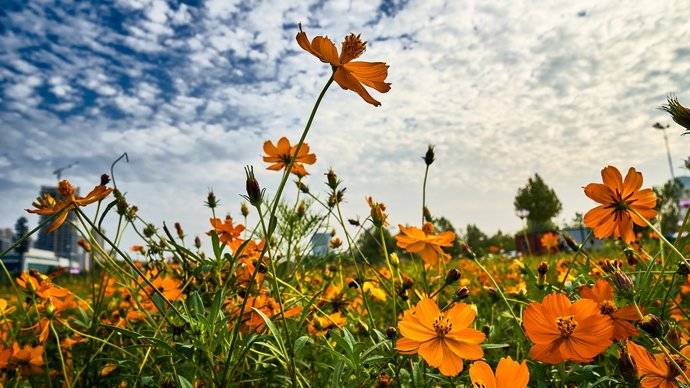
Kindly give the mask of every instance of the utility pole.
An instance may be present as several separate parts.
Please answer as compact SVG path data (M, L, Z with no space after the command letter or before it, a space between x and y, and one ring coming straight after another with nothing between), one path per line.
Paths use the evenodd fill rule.
M671 125L667 124L666 127L658 122L656 122L652 127L658 130L662 131L664 138L667 154L667 157L671 176L673 181L675 181L675 177L670 149L670 148L667 135L666 130Z

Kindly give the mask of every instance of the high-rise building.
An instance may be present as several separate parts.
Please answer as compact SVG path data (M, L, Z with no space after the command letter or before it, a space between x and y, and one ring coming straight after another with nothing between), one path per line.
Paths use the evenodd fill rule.
M14 231L10 228L1 228L0 231L0 252L4 251L10 247L13 243L14 237Z
M65 223L56 230L51 233L47 233L47 227L39 229L38 237L34 245L35 248L54 252L55 256L69 259L71 261L76 261L83 265L83 256L80 251L78 244L78 233L71 223L78 221L74 212L70 212ZM53 186L41 186L40 195L49 194L58 200L62 199L58 191L58 188ZM41 215L39 222L44 222L49 216Z

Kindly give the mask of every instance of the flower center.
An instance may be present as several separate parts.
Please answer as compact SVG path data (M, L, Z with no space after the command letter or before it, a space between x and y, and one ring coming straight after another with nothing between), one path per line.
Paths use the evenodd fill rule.
M678 376L682 375L684 370L688 367L685 360L682 356L675 354L671 356L672 362L667 360L667 364L669 368L669 376L668 376L670 380L674 380Z
M573 333L576 328L578 324L573 315L567 316L561 316L556 319L556 325L559 330L562 337L569 337Z
M361 41L360 35L355 35L351 33L347 36L345 38L342 44L341 50L340 63L345 64L358 57L365 51L366 47L366 42Z
M443 337L451 331L452 327L452 322L446 317L441 313L433 322L433 327L436 332L438 337Z
M600 312L605 315L610 315L614 313L617 309L615 305L611 301L607 300L604 300L600 305Z

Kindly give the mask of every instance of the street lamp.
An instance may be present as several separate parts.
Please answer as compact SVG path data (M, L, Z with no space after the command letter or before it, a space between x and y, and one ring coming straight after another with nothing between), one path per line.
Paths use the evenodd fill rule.
M655 129L662 131L664 138L667 153L667 157L671 176L673 180L675 180L675 176L673 166L668 139L666 132L666 129L670 126L669 124L665 125L665 126L658 122L656 122L652 127Z

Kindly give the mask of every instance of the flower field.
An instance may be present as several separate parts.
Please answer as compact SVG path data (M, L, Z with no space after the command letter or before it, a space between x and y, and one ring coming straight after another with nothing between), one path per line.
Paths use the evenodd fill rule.
M339 48L326 36L309 37L300 25L295 41L304 56L332 69L301 132L255 145L265 165L245 167L246 191L241 198L219 198L211 191L206 199L208 234L194 238L187 236L182 225L153 225L126 196L127 190L105 173L90 192L82 197L68 180L60 180L58 197L47 194L26 205L28 213L47 216L40 225L14 242L16 246L44 227L50 232L67 227L76 228L96 270L79 276L33 271L12 274L3 263L4 284L0 304L0 382L5 386L102 387L240 387L259 386L332 387L422 387L437 386L486 388L555 387L673 387L690 385L690 300L690 222L686 212L674 237L663 232L660 220L663 208L656 192L644 184L644 172L628 166L602 166L600 182L582 182L582 195L592 200L581 221L590 233L578 242L568 232L553 228L531 240L524 230L525 247L518 253L499 242L485 246L441 223L426 200L427 177L433 173L437 156L432 145L419 160L422 204L417 224L390 225L385 200L351 192L333 169L324 170L307 141L325 93L357 93L359 103L380 106L390 88L387 63L362 60L367 44L360 35L346 35ZM664 108L678 125L690 129L690 111L671 96ZM327 254L312 253L311 235L325 223L330 226ZM366 202L371 212L363 219L342 213L341 205L345 200ZM283 177L277 187L264 187L253 172L264 167ZM135 232L139 243L123 247L120 232L126 228ZM115 234L102 233L104 219L118 224ZM220 216L237 208L242 217ZM248 223L250 213L259 221ZM597 248L586 242L597 239Z

